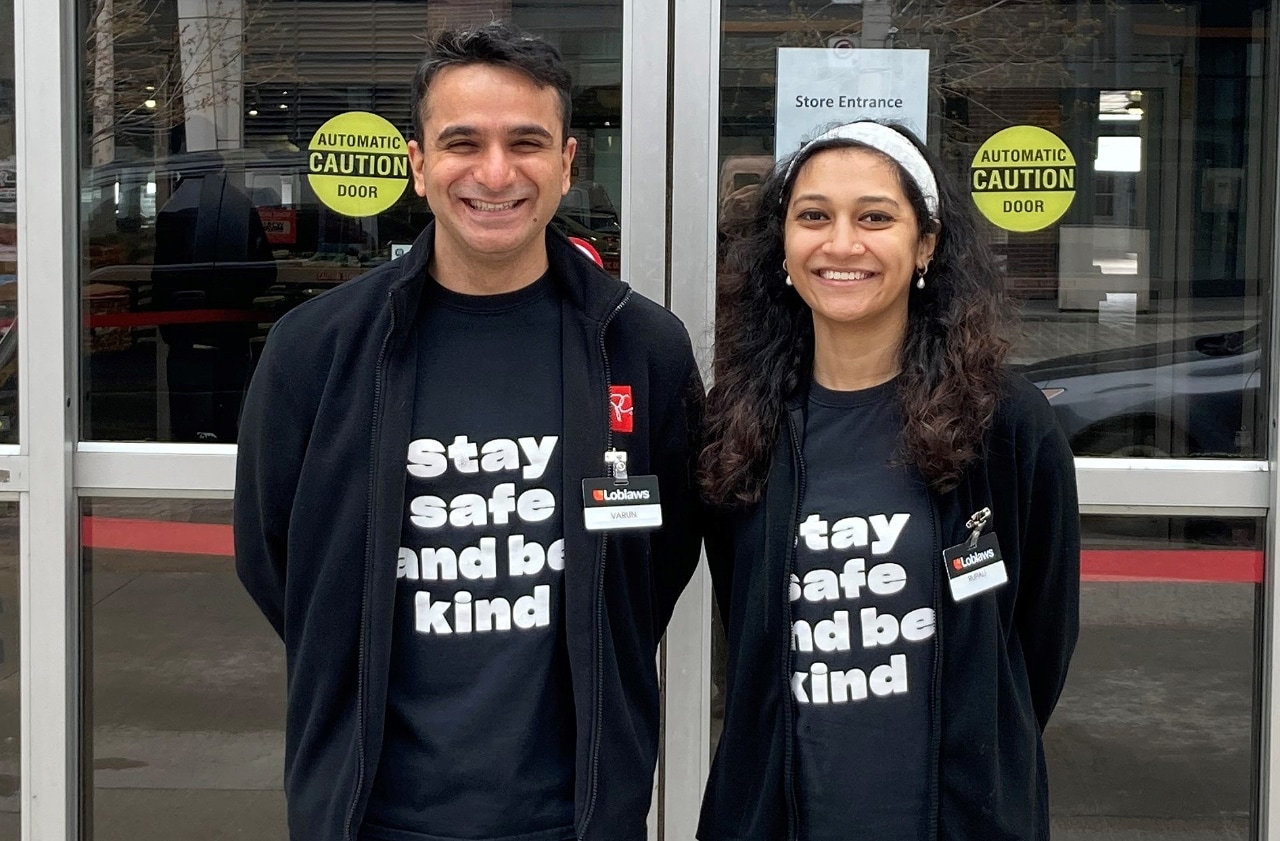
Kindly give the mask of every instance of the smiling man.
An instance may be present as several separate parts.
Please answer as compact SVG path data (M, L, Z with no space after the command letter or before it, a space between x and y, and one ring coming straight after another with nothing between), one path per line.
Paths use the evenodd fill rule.
M639 841L644 838L658 738L657 643L698 557L699 537L690 516L702 390L687 334L673 315L608 276L548 225L569 185L576 141L568 136L572 80L554 48L503 23L436 37L414 78L414 139L409 145L414 188L436 217L407 255L302 305L275 324L249 391L241 429L235 509L237 567L243 583L286 643L289 675L285 782L291 838L309 841Z

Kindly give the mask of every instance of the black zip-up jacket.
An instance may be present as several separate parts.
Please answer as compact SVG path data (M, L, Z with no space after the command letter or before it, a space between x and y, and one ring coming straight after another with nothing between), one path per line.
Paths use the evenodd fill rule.
M1041 734L1061 692L1078 633L1079 571L1079 518L1072 453L1047 403L1037 389L1021 377L1010 376L980 457L967 469L956 489L931 496L935 546L940 550L962 543L970 534L964 523L976 512L988 506L1010 578L1008 584L957 603L952 599L939 556L934 558L937 658L933 689L931 736L935 767L926 770L930 780L930 837L950 841L1037 841L1049 837L1047 780ZM790 400L761 503L717 512L706 539L717 600L727 627L728 653L725 723L703 804L698 836L703 841L779 841L797 838L793 709L790 690L792 622L788 586L805 475L802 458L803 400Z
M427 228L408 254L296 307L274 325L247 395L240 431L234 516L237 570L242 582L285 643L288 680L285 771L290 837L296 841L354 841L359 832L381 749L391 648L393 603L404 503L406 457L415 399L418 319L434 228ZM548 259L563 300L563 486L567 641L576 718L575 829L584 841L642 841L658 744L659 694L654 655L678 595L695 568L701 540L693 519L692 484L703 391L686 330L672 314L605 274L559 234L547 232ZM611 446L627 451L629 473L659 476L664 526L653 532L588 533L583 527L581 479L605 475L604 452ZM612 433L609 424L609 384L632 386L634 412L632 433Z

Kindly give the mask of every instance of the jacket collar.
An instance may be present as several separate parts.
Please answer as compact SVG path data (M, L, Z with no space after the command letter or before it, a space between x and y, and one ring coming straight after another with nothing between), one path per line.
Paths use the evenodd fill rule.
M596 322L604 322L625 293L628 286L606 273L554 228L548 227L545 232L549 265L552 276L572 307ZM410 335L413 319L405 316L417 313L421 305L434 239L435 226L433 221L421 232L402 264L400 275L390 288L391 305L396 317L393 341L402 342Z

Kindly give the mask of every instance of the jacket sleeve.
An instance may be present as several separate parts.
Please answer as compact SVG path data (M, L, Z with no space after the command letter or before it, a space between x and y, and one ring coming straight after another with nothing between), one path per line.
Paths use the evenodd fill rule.
M1073 454L1057 423L1041 441L1033 461L1021 550L1022 566L1015 619L1026 664L1034 711L1042 732L1063 689L1079 629L1080 553L1080 524Z
M679 394L667 412L653 444L653 461L659 472L663 508L664 526L654 533L652 550L655 566L660 629L665 629L680 595L695 570L701 555L702 523L697 502L696 471L701 445L701 434L705 394L702 382L691 348L686 348L686 369L682 377Z
M733 588L733 549L729 511L704 504L703 509L705 547L710 575L719 615L723 625L727 628L731 614L731 596Z
M296 383L280 369L280 344L269 340L246 395L239 433L233 515L236 568L241 582L275 630L283 639L285 622L285 590L287 574L288 529L303 458L312 425L312 417L301 409L295 391Z

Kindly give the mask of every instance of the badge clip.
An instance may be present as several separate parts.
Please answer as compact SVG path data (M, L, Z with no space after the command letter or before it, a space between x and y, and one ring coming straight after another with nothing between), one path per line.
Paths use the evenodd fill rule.
M609 471L615 485L627 485L629 481L627 469L627 452L611 449L605 452L604 459L605 463L610 469Z
M971 530L968 545L968 549L972 550L976 548L982 532L990 520L992 513L990 507L984 507L972 515L965 523L965 527Z

